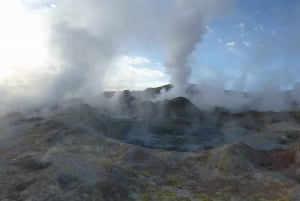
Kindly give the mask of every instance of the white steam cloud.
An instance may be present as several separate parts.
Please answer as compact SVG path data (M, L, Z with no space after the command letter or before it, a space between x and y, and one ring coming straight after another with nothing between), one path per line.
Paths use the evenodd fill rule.
M169 22L166 26L166 30L165 35L166 40L167 58L165 64L166 67L171 76L171 82L174 86L178 88L178 91L184 91L187 87L189 83L189 79L191 71L191 65L189 61L189 57L195 50L197 45L201 40L206 31L206 20L223 9L227 7L230 2L226 0L224 1L213 0L211 1L201 1L193 0L187 1L181 0L177 0L172 6Z
M125 68L119 71L116 65L124 55L129 55L136 50L154 49L161 51L162 59L171 83L176 87L176 95L181 95L189 85L192 65L191 58L206 32L209 20L227 11L233 0L168 0L164 1L156 0L80 0L76 1L66 0L57 1L53 0L46 4L41 0L22 0L31 9L38 8L36 12L45 20L49 39L47 45L48 59L41 69L35 68L27 74L26 79L21 79L22 85L8 84L0 81L0 91L2 98L0 102L0 111L17 108L42 106L44 104L51 104L61 100L76 97L87 99L96 95L107 89L114 82L120 81L119 86L123 84L126 77L131 79L130 75L134 73L138 76L143 76L149 71L153 79L157 77L165 79L165 74L156 71L138 70L130 65L128 74L124 73ZM222 92L226 87L218 77L208 85L203 84L205 79L200 78L199 82L202 96L194 101L227 105L233 103ZM265 59L269 55L259 53L259 55L253 59L255 64L249 64L251 68L245 77L241 76L231 83L237 83L241 90L246 89L250 74L255 77L255 68L262 68L257 64L260 60L263 65ZM297 52L299 48L299 43L285 44L290 51ZM243 106L246 101L242 96L240 101L234 101L234 105L241 101ZM295 27L294 38L298 37L299 30ZM154 83L147 79L139 78L141 82L145 80L149 83ZM273 92L272 97L281 93ZM297 92L291 96L298 98ZM253 84L256 79L249 81ZM234 44L226 44L230 47ZM292 73L295 80L295 73ZM256 45L251 43L251 47ZM11 0L16 2L20 0Z
M20 8L21 3L44 18L49 32L49 40L48 45L49 61L42 65L52 73L46 72L34 75L29 72L27 78L33 79L26 86L30 89L31 93L23 86L19 85L17 96L15 89L6 85L0 87L1 93L6 95L5 101L1 101L4 109L9 104L16 107L24 105L30 106L30 101L33 106L47 103L48 104L74 97L88 98L100 93L110 83L106 75L110 75L117 60L123 56L129 53L137 47L144 48L151 47L159 49L165 49L166 58L165 63L173 85L179 88L185 88L189 82L190 68L189 57L193 52L205 32L205 21L217 13L224 5L229 4L230 0L191 0L187 1L177 0L160 1L156 0L151 1L137 0L86 0L72 1L68 0L52 1L46 4L39 0L21 1L14 0ZM123 77L117 72L115 77Z
M165 64L167 71L171 77L171 82L174 86L182 89L186 88L189 82L190 68L189 57L193 52L205 32L204 22L226 5L231 2L227 0L215 0L211 1L201 0L190 0L188 1L178 0L162 2L157 0L151 1L142 1L134 0L118 1L90 0L88 1L75 1L77 2L63 1L58 5L53 19L55 23L52 33L54 39L55 51L63 62L63 66L61 76L57 82L61 91L58 96L64 95L67 93L80 92L81 88L91 89L91 85L94 85L93 80L97 80L100 90L103 85L101 76L104 76L113 60L123 53L130 51L132 47L149 44L149 41L153 42L155 46L160 46L160 41L165 48L167 57ZM72 6L72 10L68 9ZM92 77L95 75L99 77Z

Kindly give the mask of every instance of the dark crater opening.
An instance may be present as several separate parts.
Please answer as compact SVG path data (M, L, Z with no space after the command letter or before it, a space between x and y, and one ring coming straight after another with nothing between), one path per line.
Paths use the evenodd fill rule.
M156 148L179 151L193 151L215 147L223 141L222 136L212 115L208 113L202 112L189 100L183 97L178 97L174 99L157 102L146 101L139 104L133 103L134 99L126 94L123 98L122 111L132 118L124 118L110 119L106 122L104 135L114 138L124 142L145 147Z

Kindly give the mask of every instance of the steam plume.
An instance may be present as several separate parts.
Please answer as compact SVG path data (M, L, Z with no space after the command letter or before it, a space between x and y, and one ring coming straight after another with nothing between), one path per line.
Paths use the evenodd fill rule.
M60 90L56 95L61 96L65 96L66 94L82 92L82 90L98 91L102 88L102 77L107 69L111 68L110 65L115 57L129 51L135 46L145 45L149 41L155 42L155 46L160 46L161 39L166 49L166 60L165 65L171 77L171 81L174 86L184 89L188 84L190 72L189 56L196 48L202 37L205 32L205 20L206 20L230 2L226 0L215 0L211 1L201 0L192 0L186 1L178 0L162 2L157 0L151 1L126 0L121 2L114 0L108 1L100 0L76 1L75 2L63 1L58 7L57 12L53 15L53 19L56 23L52 32L55 48L55 52L63 63L61 74L56 82L60 86ZM95 89L95 84L92 80L97 80L98 85ZM66 9L72 7L72 12Z
M55 8L43 15L47 17L47 24L50 29L49 33L50 43L49 51L53 60L49 62L47 68L54 69L55 73L36 75L37 80L31 75L27 76L34 79L30 84L31 91L35 93L25 93L26 89L20 89L21 93L16 97L10 88L0 86L3 91L7 92L5 100L15 107L22 107L25 99L27 108L30 103L32 106L55 103L58 101L73 97L88 98L101 92L105 87L105 73L113 67L114 61L121 56L130 52L136 47L144 48L152 45L159 49L165 48L165 65L170 76L172 84L178 88L184 89L189 82L190 68L189 57L193 52L205 33L205 25L208 19L230 4L230 0L171 0L165 1L155 0L151 1L139 0L83 0L75 1L64 0L55 2Z
M176 0L172 6L169 22L165 33L167 54L167 58L165 64L168 72L171 76L171 83L181 91L186 89L189 82L189 77L191 72L191 68L189 60L189 56L195 51L197 45L201 40L206 31L206 27L205 23L208 18L217 13L220 12L220 9L224 9L226 5L230 4L230 1L221 1L215 0L211 1L207 1L189 0L191 1Z

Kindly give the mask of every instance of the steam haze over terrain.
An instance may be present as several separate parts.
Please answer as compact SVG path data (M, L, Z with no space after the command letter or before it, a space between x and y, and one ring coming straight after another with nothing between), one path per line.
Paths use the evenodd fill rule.
M194 201L299 201L300 195L300 40L300 0L0 0L0 201L155 201L183 200Z
M59 101L74 98L82 98L88 101L102 92L109 90L139 90L171 83L175 89L162 93L160 99L178 96L191 96L184 91L193 83L197 85L198 94L190 98L197 106L224 106L230 108L237 108L249 104L249 100L243 95L232 93L228 95L225 90L250 94L260 103L253 109L262 110L283 110L289 108L286 101L286 92L290 90L289 98L297 104L300 100L300 70L298 53L300 49L299 38L300 33L299 24L300 2L295 0L262 1L230 0L170 0L164 1L154 0L150 1L140 0L82 0L78 1L62 0L0 0L1 25L0 32L0 108L1 112L54 104Z

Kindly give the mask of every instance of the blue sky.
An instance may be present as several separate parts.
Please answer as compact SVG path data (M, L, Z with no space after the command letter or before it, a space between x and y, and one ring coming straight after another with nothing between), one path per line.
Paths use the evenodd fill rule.
M234 76L239 76L245 72L249 74L256 72L256 73L268 71L273 73L264 76L276 76L274 79L278 79L278 73L287 73L295 71L297 72L300 67L298 53L300 49L298 39L300 23L300 2L296 0L237 0L235 6L230 12L216 18L209 23L207 32L193 57L196 61L198 65L194 65L192 80L197 81L198 77L209 72L213 73L220 72L227 75ZM284 87L288 87L288 81L282 80ZM230 88L231 84L227 83Z

